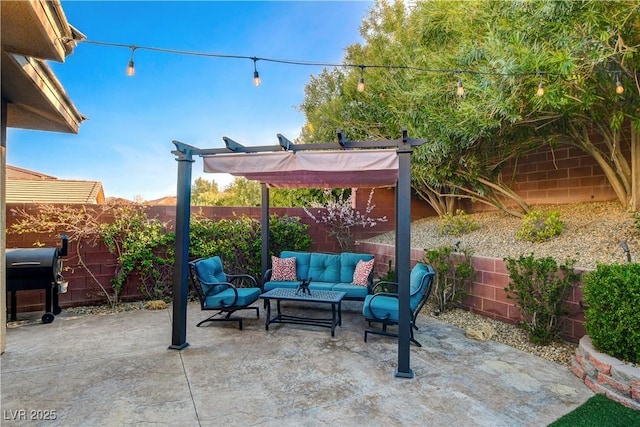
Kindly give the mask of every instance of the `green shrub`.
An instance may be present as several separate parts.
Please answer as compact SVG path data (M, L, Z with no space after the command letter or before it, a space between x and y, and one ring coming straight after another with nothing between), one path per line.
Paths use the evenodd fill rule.
M541 242L546 241L557 235L562 233L564 225L560 218L560 213L556 211L543 212L538 210L532 210L523 217L523 222L516 235L516 239L534 242Z
M509 258L504 258L511 282L505 289L508 298L513 299L522 312L523 321L519 324L529 333L529 338L533 343L546 345L558 337L560 332L559 318L565 314L564 304L571 292L573 286L578 283L580 276L575 273L573 267L575 261L569 260L559 266L553 258L549 257L537 259L532 254L528 256L521 256L517 259Z
M261 225L258 220L245 216L241 216L236 218L215 220L207 218L195 218L191 219L190 236L190 258L210 257L216 255L220 256L224 264L225 271L230 274L246 273L257 278L261 278ZM270 220L270 242L269 255L277 255L283 250L307 250L311 245L311 239L308 232L308 226L295 217L271 215Z
M172 289L175 234L169 231L166 224L155 218L148 218L145 212L139 208L124 206L114 211L114 218L112 222L101 224L100 235L111 253L116 256L117 264L115 274L111 281L116 303L128 283L131 274L137 273L140 283L140 290L148 299L161 299L169 296Z
M396 282L395 281L395 270L393 269L392 260L388 260L388 266L387 271L384 275L380 277L380 281Z
M436 273L430 298L434 299L436 313L441 313L456 307L466 294L464 287L464 282L473 277L475 271L471 263L471 259L472 253L468 250L462 250L454 252L453 247L441 247L434 250L425 250L425 257L421 262L432 266Z
M466 214L463 210L457 210L455 214L449 213L440 216L440 221L439 234L443 235L460 236L471 232L475 230L480 226L473 220L471 216Z
M607 354L634 363L640 363L640 311L640 263L630 263L628 264L615 264L609 265L599 264L595 270L585 275L583 287L584 298L586 305L585 313L586 321L585 327L595 347Z

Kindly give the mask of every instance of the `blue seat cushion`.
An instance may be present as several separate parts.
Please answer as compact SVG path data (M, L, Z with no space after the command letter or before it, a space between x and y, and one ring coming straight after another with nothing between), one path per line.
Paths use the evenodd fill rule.
M233 303L233 307L238 306L240 307L250 305L258 299L261 293L260 288L237 288L238 298L234 304L235 294L232 288L228 288L212 296L208 296L205 300L205 306L212 308L223 308L228 306Z
M310 291L311 290L318 290L331 291L332 289L335 285L335 283L331 282L312 281L309 286Z
M198 277L201 281L203 291L207 295L213 295L225 289L225 286L216 286L211 290L212 285L202 282L215 283L223 283L227 282L227 277L223 270L222 260L218 255L210 258L203 259L195 263L195 266Z
M354 285L350 283L338 283L333 286L333 291L341 291L347 293L346 298L353 298L364 299L368 294L368 288L364 286Z
M431 267L421 263L417 263L411 271L410 276L410 306L412 313L417 308L426 290L427 285L430 283L428 276L431 271Z
M277 288L295 289L299 284L301 282L295 281L269 281L264 283L263 288L264 286L264 291L268 291Z
M375 295L366 295L363 307L363 315L368 319L383 319L398 322L398 299L394 297L380 295L371 300Z

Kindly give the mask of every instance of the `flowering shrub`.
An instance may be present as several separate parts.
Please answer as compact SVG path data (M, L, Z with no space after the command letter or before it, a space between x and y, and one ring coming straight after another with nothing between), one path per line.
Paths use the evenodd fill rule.
M337 196L333 195L330 190L325 190L324 193L326 200L326 204L316 203L311 204L311 208L321 208L324 210L318 210L316 215L312 214L305 206L303 208L307 215L317 223L322 224L326 224L329 228L328 236L336 238L342 251L353 251L354 247L354 235L352 231L353 227L360 226L364 228L376 226L378 222L387 222L386 216L378 218L372 218L370 215L375 207L372 203L374 189L371 189L365 211L361 212L353 208L354 196L353 192L346 196L343 188Z

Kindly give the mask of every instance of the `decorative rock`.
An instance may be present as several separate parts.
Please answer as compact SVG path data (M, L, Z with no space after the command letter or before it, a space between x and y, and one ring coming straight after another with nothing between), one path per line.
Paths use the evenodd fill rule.
M165 301L161 300L154 300L152 301L147 301L144 306L145 309L152 310L158 310L165 309L167 308L167 304Z
M478 325L465 328L465 334L467 337L481 341L488 341L493 337L495 333L495 329L490 325L486 324L481 324L483 325Z

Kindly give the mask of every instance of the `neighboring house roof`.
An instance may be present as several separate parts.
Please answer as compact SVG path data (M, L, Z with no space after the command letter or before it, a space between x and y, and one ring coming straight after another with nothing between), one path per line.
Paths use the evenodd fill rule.
M9 165L6 165L7 179L34 179L38 180L45 179L57 179L56 177L38 172L25 169Z
M7 165L6 196L6 203L56 203L79 204L105 204L104 192L101 182L97 181L71 180L61 179L34 171Z
M152 206L176 206L177 204L177 197L175 196L166 196L161 198L152 200L150 201L146 201L142 204Z
M6 203L55 203L78 204L101 204L105 203L105 198L103 188L101 183L97 181L88 181L53 179L38 180L30 179L6 179Z
M7 100L7 127L74 133L78 132L80 123L87 118L80 114L49 67L44 60L54 60L63 63L66 56L70 54L78 41L82 40L86 37L70 25L67 21L59 1L30 0L22 1L0 2L1 20L1 93L3 98Z

